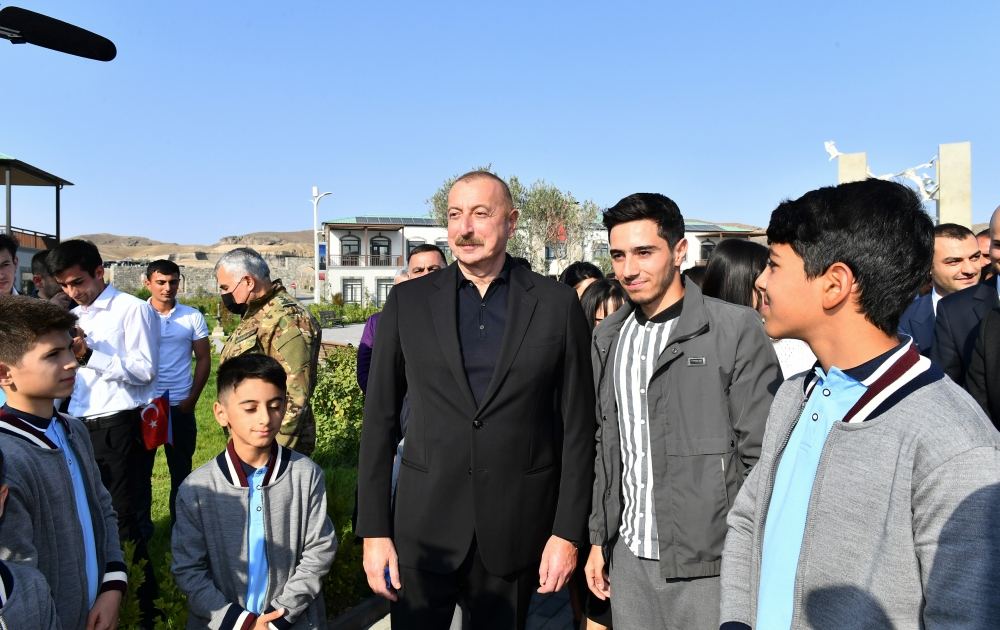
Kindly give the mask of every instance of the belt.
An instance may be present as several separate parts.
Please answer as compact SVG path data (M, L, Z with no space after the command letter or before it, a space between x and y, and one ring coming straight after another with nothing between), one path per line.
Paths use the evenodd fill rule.
M139 419L140 408L134 408L95 418L81 418L85 425L91 432L133 423Z

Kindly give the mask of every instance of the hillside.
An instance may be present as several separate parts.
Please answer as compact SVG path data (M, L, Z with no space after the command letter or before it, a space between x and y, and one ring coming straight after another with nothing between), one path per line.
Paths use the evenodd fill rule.
M212 245L167 243L140 236L110 234L106 233L77 235L71 238L88 240L96 244L105 260L133 260L163 258L173 255L175 259L184 264L194 266L211 264L218 255L235 247L244 246L252 247L263 253L279 255L310 256L312 249L312 230L289 232L255 232L242 235L225 236Z

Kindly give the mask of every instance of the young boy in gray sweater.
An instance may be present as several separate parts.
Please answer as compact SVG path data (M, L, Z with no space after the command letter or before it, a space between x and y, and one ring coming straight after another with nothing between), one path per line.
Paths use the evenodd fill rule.
M308 458L275 442L286 405L286 372L273 358L253 353L233 358L220 365L217 376L218 397L213 409L216 419L232 436L224 452L192 473L179 488L176 505L177 520L172 533L173 571L179 588L187 595L189 608L188 628L248 629L253 628L325 628L325 613L321 591L322 581L334 559L337 543L333 527L326 511L326 493L323 471Z
M0 628L36 628L40 630L59 630L61 627L48 585L41 573L29 565L13 563L9 564L0 561ZM2 520L5 502L9 493L9 487L5 484L3 451L0 451L0 520Z
M0 411L0 446L5 456L4 464L9 492L0 526L0 559L7 560L18 592L15 563L36 567L48 583L61 628L115 628L126 581L125 567L119 543L117 521L108 493L101 482L87 429L78 419L56 413L53 400L71 395L78 364L72 350L72 333L77 317L54 304L25 296L0 296L0 384L8 399Z
M1000 572L1000 436L972 398L918 352L910 338L896 335L899 317L928 277L933 248L932 224L913 190L896 183L872 179L813 191L794 201L783 202L773 213L767 230L771 259L757 281L768 336L805 340L819 359L814 369L785 381L773 400L760 456L731 509L722 566L721 627L725 629L854 628L996 628L1000 622L1000 599L995 578Z

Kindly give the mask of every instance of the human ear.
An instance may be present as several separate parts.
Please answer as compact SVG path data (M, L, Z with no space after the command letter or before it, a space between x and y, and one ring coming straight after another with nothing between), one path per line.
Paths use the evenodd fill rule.
M850 300L856 283L854 274L850 267L841 262L834 262L820 278L822 285L822 305L825 310L836 309Z
M217 422L220 426L224 428L228 427L228 419L225 408L219 401L215 401L213 405L213 413Z
M0 362L0 386L13 387L13 377L12 373L11 368L7 363Z
M686 256L688 245L686 238L682 238L676 244L673 251L673 262L675 267L680 267L686 258Z

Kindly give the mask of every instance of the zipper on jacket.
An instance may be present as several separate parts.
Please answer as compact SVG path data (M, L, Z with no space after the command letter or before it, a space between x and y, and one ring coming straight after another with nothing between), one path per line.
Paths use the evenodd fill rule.
M720 455L720 461L723 481L723 485L726 496L727 506L731 505L730 504L730 499L728 490L728 486L726 480L726 474L725 455Z
M778 468L785 449L807 403L812 390L811 387L808 392L804 394L795 416L795 420L784 435L780 446L777 450L774 463L769 474L765 491L766 498L761 512L762 518L759 528L760 534L756 549L758 565L763 554L763 536L766 525L767 515ZM759 565L758 574L753 582L752 602L755 620L757 612L757 599L759 595Z
M799 607L796 603L801 601L801 583L799 579L799 574L798 567L802 565L804 544L806 535L808 531L809 521L810 515L813 510L813 503L816 499L816 492L811 492L809 501L807 507L802 543L800 547L799 561L793 580L793 614L791 626L792 628L796 627ZM822 448L813 484L813 489L815 489L817 483L821 480L823 473L823 466L827 457L829 444L831 435L836 425L830 429L830 430Z

